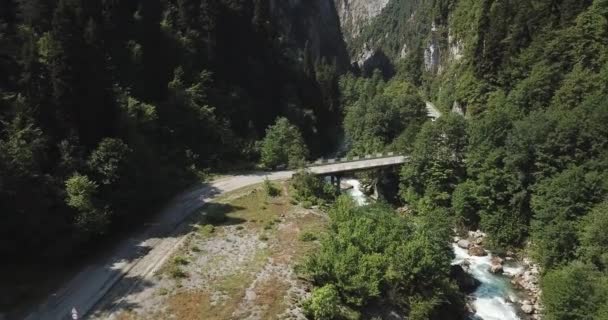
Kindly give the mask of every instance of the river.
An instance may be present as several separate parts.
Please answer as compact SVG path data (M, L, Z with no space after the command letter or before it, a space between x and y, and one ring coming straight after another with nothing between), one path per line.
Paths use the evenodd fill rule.
M512 287L509 279L503 276L494 274L489 271L491 263L492 255L490 254L484 257L478 257L469 255L467 251L453 244L453 249L455 257L452 264L460 264L467 260L469 264L467 272L475 278L482 284L471 294L472 304L475 310L475 314L471 315L471 319L490 320L517 320L521 319L517 314L514 302L518 301L518 297ZM370 201L362 191L360 181L353 179L347 179L342 181L352 186L347 192L356 202L359 205L365 205ZM516 274L522 271L521 266L505 264L503 268L505 274Z

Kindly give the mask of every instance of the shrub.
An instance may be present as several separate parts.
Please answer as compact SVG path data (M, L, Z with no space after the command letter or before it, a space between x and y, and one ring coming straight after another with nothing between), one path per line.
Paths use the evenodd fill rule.
M308 209L312 208L313 204L311 201L303 201L302 203L302 207L306 209Z
M330 320L338 318L340 314L340 300L338 291L334 285L329 284L319 288L314 289L311 296L304 304L304 309L307 314L314 319L319 320Z
M189 263L188 259L182 256L176 256L175 258L174 256L173 263L176 265L185 265L189 264Z
M280 195L280 189L274 186L274 185L267 177L264 181L264 189L266 194L271 197L276 197Z
M198 228L198 232L201 236L206 237L210 235L215 232L215 228L213 225L207 224L206 225L200 226Z
M171 278L176 279L180 279L187 278L188 276L188 274L179 267L181 266L174 264L172 264L169 269L169 274Z
M330 186L323 181L322 178L318 177L311 173L306 171L302 171L297 173L293 176L291 185L292 187L292 193L294 198L301 203L307 201L311 203L311 205L318 204L324 201L333 201L336 197L335 189Z
M267 235L263 234L259 236L259 240L264 241L268 241L269 239Z
M299 240L305 242L309 242L314 241L318 239L316 235L311 232L308 231L303 233L299 236Z

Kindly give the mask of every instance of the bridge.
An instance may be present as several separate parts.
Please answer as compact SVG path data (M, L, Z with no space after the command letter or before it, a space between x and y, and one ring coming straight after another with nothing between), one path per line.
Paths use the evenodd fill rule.
M381 153L373 155L369 155L362 157L351 157L336 159L320 159L313 163L309 164L306 168L307 171L319 176L330 176L332 184L335 184L339 191L342 176L348 173L379 168L398 166L407 162L410 157L403 155L398 155L391 152L386 154Z

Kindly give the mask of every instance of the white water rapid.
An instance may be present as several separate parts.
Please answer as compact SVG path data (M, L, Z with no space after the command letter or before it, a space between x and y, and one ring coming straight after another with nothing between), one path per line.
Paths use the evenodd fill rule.
M480 281L480 285L472 295L473 299L473 305L476 312L471 318L485 320L520 320L516 312L514 304L518 299L507 278L494 274L489 271L492 255L490 254L484 257L469 256L468 251L453 244L453 249L455 254L455 258L451 264L461 264L467 259L469 266L467 272ZM354 186L346 192L361 206L368 204L368 199L361 190L361 182L355 179L347 179L342 182ZM516 267L504 265L503 268L504 273L514 275L522 271L522 267Z
M361 189L361 184L359 180L353 179L348 179L343 182L350 185L354 188L347 190L347 192L355 201L359 206L363 206L368 204L368 202L367 198Z
M514 304L518 299L511 287L510 282L505 278L494 274L489 271L491 264L492 254L482 257L470 256L467 251L453 244L453 249L455 254L455 258L451 264L462 264L466 259L469 264L468 272L481 283L472 295L473 299L473 306L476 312L473 319L494 320L517 320L521 319L517 315ZM504 266L504 273L515 274L522 270L521 268Z

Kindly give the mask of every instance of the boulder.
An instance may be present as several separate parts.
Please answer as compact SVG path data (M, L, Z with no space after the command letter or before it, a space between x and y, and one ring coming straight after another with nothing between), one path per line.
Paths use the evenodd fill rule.
M463 249L469 249L470 245L470 242L468 240L462 239L457 242L457 244L458 246Z
M488 255L487 254L487 253L482 247L478 246L470 246L468 250L468 254L472 256L479 256L479 257Z
M500 273L502 273L503 269L503 268L502 264L492 264L490 268L490 272L495 274Z
M495 264L503 264L503 259L498 256L493 256L491 259L491 263L494 265Z
M460 290L461 291L467 294L474 292L481 283L465 271L462 266L458 265L452 265L450 269L450 277L455 280Z
M529 302L531 301L525 300L522 305L521 308L524 313L528 314L532 314L534 311L534 306Z

